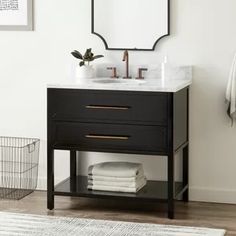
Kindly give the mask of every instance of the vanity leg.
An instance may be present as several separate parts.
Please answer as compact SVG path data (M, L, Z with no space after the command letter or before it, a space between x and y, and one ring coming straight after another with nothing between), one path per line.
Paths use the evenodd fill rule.
M48 148L47 155L47 207L49 210L53 210L54 208L54 174L54 150L52 148Z
M187 146L183 148L183 182L184 186L188 185L189 183L189 149L188 144ZM188 202L189 200L189 186L183 194L183 200L184 202Z
M70 152L70 177L72 178L76 177L77 173L77 166L76 155L76 151L72 150Z
M76 192L77 183L76 179L77 173L77 164L76 155L76 151L72 150L70 152L70 191L72 192Z
M168 217L169 219L173 219L174 217L174 207L175 203L174 194L175 194L174 189L174 184L175 186L174 179L174 154L170 154L172 155L168 155Z

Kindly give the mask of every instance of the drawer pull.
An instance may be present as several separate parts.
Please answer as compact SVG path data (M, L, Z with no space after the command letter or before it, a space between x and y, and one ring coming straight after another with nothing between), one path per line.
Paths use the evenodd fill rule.
M90 135L85 135L86 138L95 139L103 139L118 140L128 140L129 138L129 136L118 136L106 135L102 135L88 134Z
M114 106L98 105L87 105L86 108L89 109L93 109L108 110L127 110L131 108L127 106Z

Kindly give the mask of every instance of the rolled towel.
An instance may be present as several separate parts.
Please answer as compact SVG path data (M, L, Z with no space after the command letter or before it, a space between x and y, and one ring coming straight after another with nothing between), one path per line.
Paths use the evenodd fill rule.
M137 179L139 179L145 176L144 175L144 174L140 172L136 177L110 177L106 176L90 175L88 176L88 180L95 181L104 181L108 182L106 181L117 182L123 182L127 183L130 182L132 183L137 181Z
M143 184L141 183L146 182L146 178L144 177L142 177L133 182L128 182L120 181L122 182L116 181L108 181L110 180L104 181L88 180L88 185L93 186L106 186L123 187L134 188L138 188Z
M120 177L118 178L125 177L135 177L138 175L143 173L143 169L142 164L138 163L122 162L103 162L105 163L101 163L93 165L88 168L88 174L94 176L99 176L116 177Z
M146 179L142 179L144 180L140 182L140 186L134 187L121 187L115 186L99 185L88 185L88 189L90 190L103 191L120 192L132 193L136 193L143 188L146 184Z

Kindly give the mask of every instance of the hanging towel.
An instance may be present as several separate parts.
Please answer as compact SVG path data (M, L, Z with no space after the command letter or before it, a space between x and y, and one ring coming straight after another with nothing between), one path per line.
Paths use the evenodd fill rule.
M146 179L143 179L140 183L140 185L136 187L127 187L115 186L99 185L90 185L89 183L88 188L89 190L106 191L119 192L136 193L143 188L146 184Z
M232 124L233 125L234 120L236 117L236 55L235 53L231 68L228 81L226 92L226 101L228 108L227 113L230 118L231 118Z
M88 168L88 174L94 176L98 176L117 177L135 177L138 175L143 174L143 169L142 164L138 163L122 162L103 162L105 163L101 163L93 165Z

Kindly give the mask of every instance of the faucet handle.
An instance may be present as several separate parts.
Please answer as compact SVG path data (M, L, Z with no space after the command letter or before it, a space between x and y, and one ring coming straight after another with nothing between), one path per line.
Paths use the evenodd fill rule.
M142 72L145 71L149 70L146 68L139 68L138 71L138 77L135 78L138 79L144 79Z
M112 73L111 78L119 78L119 76L117 74L117 68L115 67L107 67L107 70L112 70Z

